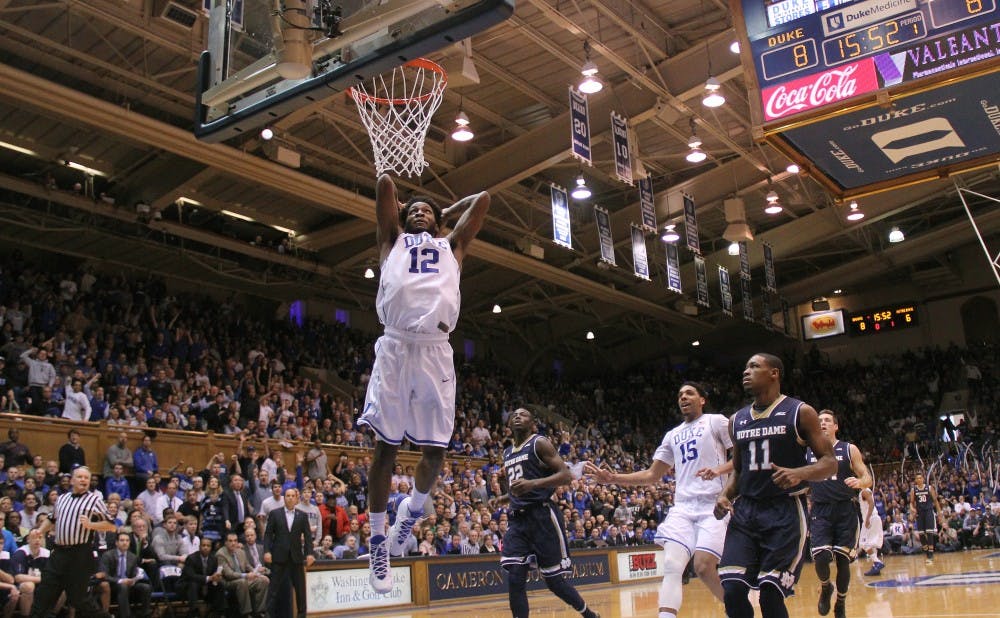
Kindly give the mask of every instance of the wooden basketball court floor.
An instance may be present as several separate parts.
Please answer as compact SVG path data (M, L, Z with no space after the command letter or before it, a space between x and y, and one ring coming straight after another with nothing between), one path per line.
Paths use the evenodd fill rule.
M936 555L934 565L926 565L923 555L887 557L886 566L880 577L862 577L871 564L863 559L853 565L852 580L848 598L847 615L852 618L972 618L1000 616L1000 550L975 550L971 551ZM594 587L581 590L586 601L605 618L656 617L659 581L649 580L638 584ZM386 618L436 618L457 614L464 618L509 618L510 612L504 599L486 603L463 603L409 611L377 614ZM685 588L680 618L725 618L724 610L699 581L693 579ZM794 597L787 601L790 618L818 616L816 605L819 587L812 563L806 563ZM551 594L545 591L529 594L532 618L575 618L579 616Z

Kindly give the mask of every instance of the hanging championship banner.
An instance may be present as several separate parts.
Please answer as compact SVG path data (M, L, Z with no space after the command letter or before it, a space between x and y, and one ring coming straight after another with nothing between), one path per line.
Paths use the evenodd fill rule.
M589 165L592 164L591 148L589 124L589 107L587 97L570 87L569 92L571 119L571 134L572 152L575 157Z
M771 308L771 294L765 290L762 290L762 302L763 322L765 327L769 330L773 330L774 326Z
M610 220L608 211L600 206L594 205L594 212L602 261L616 266L613 241L610 226Z
M783 322L783 331L786 336L791 336L790 323L791 325L790 314L790 310L788 302L785 298L781 298L781 306Z
M741 286L741 297L743 313L743 316L746 321L753 322L754 320L753 303L750 278L742 275L740 276Z
M686 244L689 249L696 254L700 255L700 243L698 235L698 228L696 216L695 204L693 198L685 194L683 197Z
M570 215L568 205L568 196L565 189L555 184L550 184L550 190L553 225L553 239L555 243L572 250L571 230Z
M763 242L765 279L765 288L773 292L776 292L776 283L773 259L773 255L771 246Z
M751 277L748 251L748 243L745 241L739 241L740 272L740 274L748 279Z
M705 307L710 307L708 284L707 274L707 270L704 259L699 255L694 255L694 261L696 269L696 278L697 304L701 305Z
M634 273L637 277L648 281L650 278L649 268L646 249L645 236L642 228L632 222L631 227L631 232L633 253Z
M732 316L733 314L732 308L733 302L728 269L721 265L718 267L722 308L725 315Z
M613 142L613 146L616 176L623 182L629 185L633 185L633 174L627 122L625 118L617 115L614 111L610 111Z
M679 253L677 247L674 243L666 243L667 271L667 281L668 289L677 293L682 293L682 286L680 269L679 264Z
M652 234L657 231L654 197L651 179L647 172L645 177L638 180L642 227Z

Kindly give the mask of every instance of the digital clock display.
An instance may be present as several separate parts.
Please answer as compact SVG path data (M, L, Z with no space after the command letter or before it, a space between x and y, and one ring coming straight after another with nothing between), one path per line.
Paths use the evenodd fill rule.
M916 309L914 305L908 304L867 310L863 312L853 313L849 315L850 330L853 335L867 335L913 327L918 324Z
M924 38L927 34L922 13L916 12L875 24L823 42L824 57L827 65L832 66L882 51L886 51L913 41Z

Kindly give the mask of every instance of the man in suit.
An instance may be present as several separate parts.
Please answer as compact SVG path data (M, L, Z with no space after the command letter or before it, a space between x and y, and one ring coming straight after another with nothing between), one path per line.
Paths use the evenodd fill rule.
M251 526L245 526L244 531L244 549L247 555L251 569L255 570L262 575L267 575L267 568L263 562L264 550L262 545L257 542L257 532L255 527Z
M312 565L315 560L313 553L312 534L307 515L295 509L299 499L299 491L292 486L284 492L284 508L275 509L269 513L263 543L265 552L264 561L271 569L270 583L268 589L267 616L284 616L290 614L286 611L278 611L277 600L282 588L290 581L295 593L297 604L297 615L302 618L306 617L307 605L305 587L305 572L303 564L307 567Z
M235 532L227 532L225 546L216 553L217 560L222 567L222 574L225 588L235 600L241 617L246 618L253 616L263 616L267 592L268 579L251 568L248 557L239 543L238 536Z
M107 610L111 595L114 594L118 604L120 618L131 618L131 603L141 604L141 611L137 615L143 618L151 617L151 586L144 571L140 568L137 556L129 551L132 539L128 533L122 532L117 534L115 547L103 553L100 557L98 571L95 577L100 581L99 588L103 608Z
M230 478L229 488L224 491L222 496L223 510L226 520L227 531L235 532L239 535L243 534L244 521L247 516L253 516L254 512L244 487L244 478L238 474L233 474Z
M191 554L186 558L178 586L178 592L188 601L189 611L189 618L198 616L197 605L200 599L207 602L211 614L222 617L225 612L225 599L222 570L219 566L216 557L212 552L212 543L210 539L202 538L200 542L199 551Z

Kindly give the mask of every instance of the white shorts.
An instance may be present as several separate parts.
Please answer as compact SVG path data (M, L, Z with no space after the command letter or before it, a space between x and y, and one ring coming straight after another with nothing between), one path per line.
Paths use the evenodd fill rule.
M427 335L404 333L387 328L386 333L375 342L376 358L367 389L365 408L359 422L372 428L379 439L389 444L400 445L405 437L413 444L446 447L454 431L456 380L452 348L445 333Z
M870 521L870 527L860 526L860 534L859 547L864 550L875 549L880 549L883 544L883 526L882 521L877 512L873 512Z
M696 551L703 551L721 558L730 514L721 520L715 518L714 512L715 500L700 502L681 502L671 507L664 521L658 526L654 541L664 547L669 542L677 543L686 549L690 556Z

